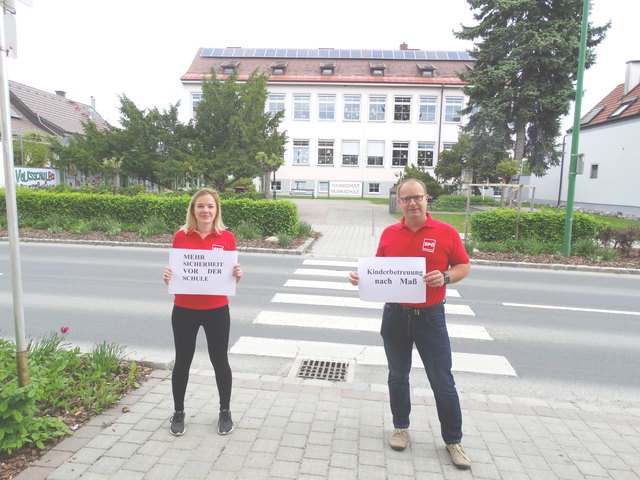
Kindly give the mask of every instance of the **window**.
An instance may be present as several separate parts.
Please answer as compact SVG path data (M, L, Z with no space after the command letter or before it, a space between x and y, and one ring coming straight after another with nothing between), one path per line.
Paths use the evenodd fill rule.
M590 178L594 179L598 178L598 164L592 164L590 170Z
M384 72L386 68L386 64L379 62L369 62L370 74L373 76L384 76Z
M328 193L329 191L329 182L327 181L320 181L318 184L318 193Z
M424 64L418 63L417 66L421 76L426 77L432 77L434 76L435 66L432 64Z
M418 142L418 146L417 159L418 165L424 167L433 167L434 149L434 142Z
M334 161L334 140L318 140L318 165L328 165L332 166Z
M369 96L369 121L385 121L386 101L386 96Z
M587 124L593 120L604 108L605 107L597 107L590 111L580 122L581 126Z
M445 151L449 151L453 149L454 143L450 142L443 142L442 146L442 150Z
M359 159L359 141L343 141L342 146L342 166L357 166Z
M321 75L334 75L335 68L336 64L332 62L330 63L321 63L320 66L320 71Z
M335 120L335 95L319 95L318 106L318 114L320 120Z
M367 166L377 166L381 167L384 166L384 151L385 145L384 141L368 141L367 148Z
M282 187L281 186L281 182L282 181L278 180L275 182L271 181L270 184L270 191L274 191L274 186L276 191L281 191Z
M399 121L410 121L410 112L411 96L395 96L394 113L394 120Z
M293 165L309 165L309 140L294 140L293 155Z
M419 122L434 122L436 119L436 109L437 97L420 97L419 116Z
M276 61L271 64L272 74L273 75L284 75L285 73L288 62L286 61Z
M380 184L378 183L369 183L368 188L368 192L371 193L380 193Z
M269 94L268 99L268 112L269 116L273 117L277 112L284 111L285 107L285 94Z
M450 122L459 123L461 120L461 111L462 107L463 99L462 97L445 97L445 121Z
M294 95L294 120L310 120L310 95Z
M392 166L401 166L403 167L407 165L408 157L409 142L393 142L392 159Z
M306 181L300 181L294 180L293 182L292 189L295 190L304 190L307 188L306 183Z
M202 94L200 93L192 93L192 114L195 114L196 109L202 99Z
M225 74L231 74L236 70L239 65L240 61L226 61L221 64L222 73Z
M637 98L633 98L620 104L609 116L609 118L616 117L620 115L631 105L637 100Z
M344 95L344 120L353 121L360 121L360 95Z

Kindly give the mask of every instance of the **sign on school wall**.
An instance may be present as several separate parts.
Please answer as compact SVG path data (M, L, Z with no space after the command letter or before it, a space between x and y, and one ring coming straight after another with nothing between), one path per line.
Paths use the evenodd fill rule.
M14 167L15 179L16 185L27 186L27 187L36 188L46 186L52 186L60 183L60 175L58 169L50 168L17 167L16 167Z
M335 182L331 181L330 184L330 188L329 192L331 196L362 196L362 182Z

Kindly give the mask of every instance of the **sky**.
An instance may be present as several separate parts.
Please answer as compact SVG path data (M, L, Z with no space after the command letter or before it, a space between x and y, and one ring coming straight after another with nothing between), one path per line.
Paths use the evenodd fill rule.
M9 58L6 63L9 79L53 93L57 90L65 91L68 98L86 104L94 97L97 111L110 123L117 125L119 121L119 96L124 94L141 109L157 108L161 111L184 99L180 77L185 74L200 47L239 47L369 49L397 49L404 41L411 49L432 50L466 50L472 47L470 42L456 39L453 33L465 25L474 25L472 13L466 0L449 0L442 2L407 0L398 3L330 0L310 4L294 0L228 2L206 0L28 0L30 7L16 0L17 59ZM626 61L640 59L640 44L636 42L640 4L637 0L592 0L591 22L599 26L610 20L612 25L607 37L597 49L597 63L584 73L583 115L615 87L625 81ZM563 129L573 125L573 112L563 120Z

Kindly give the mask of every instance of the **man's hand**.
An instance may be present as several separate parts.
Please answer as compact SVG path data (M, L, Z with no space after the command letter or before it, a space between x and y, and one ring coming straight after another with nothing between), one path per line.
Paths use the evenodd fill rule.
M350 272L349 275L349 282L354 286L358 286L359 280L359 276L357 272Z

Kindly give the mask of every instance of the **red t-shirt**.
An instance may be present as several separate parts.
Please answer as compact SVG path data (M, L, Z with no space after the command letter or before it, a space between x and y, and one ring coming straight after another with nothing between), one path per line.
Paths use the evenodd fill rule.
M174 234L172 248L207 250L217 250L236 251L236 242L234 234L230 231L224 230L219 233L213 232L203 238L194 229L186 233L181 229ZM219 308L229 303L227 296L215 295L203 295L175 294L174 304L177 306L191 309L200 310Z
M469 259L459 234L451 225L432 218L427 211L427 221L415 232L405 226L405 217L398 223L388 227L382 233L376 255L380 257L426 257L426 272L435 270L444 271L455 265L469 263ZM446 286L438 287L429 287L425 286L427 294L425 303L414 304L406 303L405 305L421 308L442 302L446 293Z

